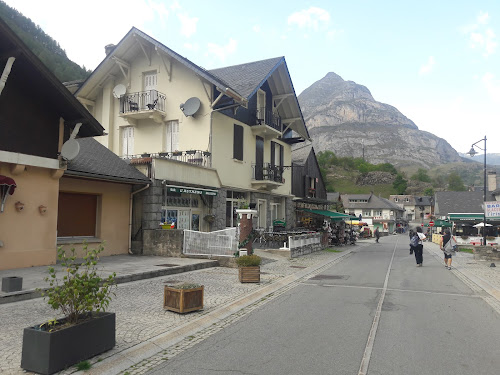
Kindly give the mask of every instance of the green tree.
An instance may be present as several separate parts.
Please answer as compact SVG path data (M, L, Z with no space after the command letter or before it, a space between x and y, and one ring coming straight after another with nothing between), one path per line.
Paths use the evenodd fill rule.
M424 190L424 196L434 196L435 193L433 188L428 188Z
M393 187L396 191L397 194L405 194L406 189L408 184L407 183L407 182L401 174L397 174L397 175L393 183Z
M451 172L448 176L448 189L451 191L465 191L467 190L465 186L461 177L455 172Z
M416 174L412 175L410 179L415 180L423 182L431 182L431 179L427 173L427 170L423 169L424 168L419 168Z

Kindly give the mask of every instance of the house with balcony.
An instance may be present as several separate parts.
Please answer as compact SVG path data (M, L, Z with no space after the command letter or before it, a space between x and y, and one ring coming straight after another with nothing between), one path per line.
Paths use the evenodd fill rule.
M380 232L384 233L392 233L400 226L404 225L404 209L389 200L370 193L371 194L342 194L341 197L345 211L352 216L361 217L363 222L367 222L373 231L378 227Z
M390 195L389 200L405 210L404 217L408 222L418 222L422 223L425 221L429 221L433 213L434 202L433 197L424 196L402 195Z
M143 207L136 210L141 226L133 236L140 236L140 231L158 229L161 222L166 228L209 231L237 226L236 208L252 203L258 211L255 226L268 228L278 218L292 224L294 220L291 167L291 145L309 138L284 57L276 58L207 71L136 28L132 28L117 45L106 46L106 57L76 92L76 96L101 123L107 134L97 140L154 180L152 187L135 197L134 207Z

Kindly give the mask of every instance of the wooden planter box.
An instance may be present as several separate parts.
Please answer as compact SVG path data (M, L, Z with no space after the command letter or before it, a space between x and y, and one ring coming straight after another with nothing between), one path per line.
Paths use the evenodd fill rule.
M26 370L46 375L52 374L111 349L115 346L115 324L116 320L115 313L95 312L92 319L84 321L75 325L51 332L38 330L33 327L25 328L23 334L21 367ZM64 318L58 321L64 324Z
M260 266L254 266L250 267L239 267L239 281L242 283L260 283Z
M185 313L189 312L203 309L203 300L204 286L196 288L188 289L178 289L174 287L170 286L165 286L164 293L164 303L163 307L165 309L179 313Z

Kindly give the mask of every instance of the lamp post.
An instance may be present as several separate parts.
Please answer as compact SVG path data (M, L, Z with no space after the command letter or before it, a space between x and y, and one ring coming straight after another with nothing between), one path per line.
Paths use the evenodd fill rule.
M486 136L484 138L472 144L470 151L467 153L472 157L476 155L477 153L474 148L475 147L479 148L480 150L484 151L484 176L483 199L483 246L487 245L486 244L486 213L487 179L487 174L486 170L487 166L486 161L486 143L487 139ZM484 148L479 147L477 144L484 141Z

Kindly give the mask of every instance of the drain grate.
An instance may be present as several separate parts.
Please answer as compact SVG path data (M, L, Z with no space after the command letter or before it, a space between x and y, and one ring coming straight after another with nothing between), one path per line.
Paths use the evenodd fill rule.
M308 267L304 266L290 266L290 268L293 268L304 269Z
M346 279L347 277L348 276L336 275L317 275L309 279L312 280L327 280L342 279Z
M157 265L155 266L162 267L174 267L178 265L174 264L159 264L161 265Z

